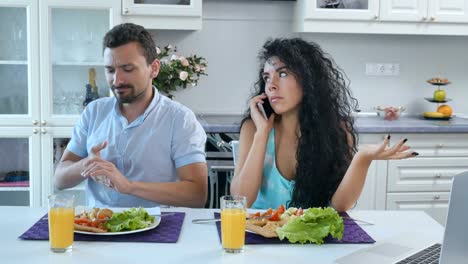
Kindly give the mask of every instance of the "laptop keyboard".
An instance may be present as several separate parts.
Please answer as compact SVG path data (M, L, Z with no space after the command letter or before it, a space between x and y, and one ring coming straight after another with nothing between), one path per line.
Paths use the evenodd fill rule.
M424 249L411 256L408 257L403 260L396 263L397 264L438 264L440 256L441 244L437 243Z

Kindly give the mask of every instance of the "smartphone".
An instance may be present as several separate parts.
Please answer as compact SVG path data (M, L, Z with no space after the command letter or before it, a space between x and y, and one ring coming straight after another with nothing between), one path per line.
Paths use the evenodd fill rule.
M257 106L259 110L262 114L265 119L268 120L268 118L262 104L261 103L257 103Z
M273 110L270 105L268 100L264 100L263 103L257 103L257 106L260 112L261 112L265 119L268 119L269 117L273 112Z

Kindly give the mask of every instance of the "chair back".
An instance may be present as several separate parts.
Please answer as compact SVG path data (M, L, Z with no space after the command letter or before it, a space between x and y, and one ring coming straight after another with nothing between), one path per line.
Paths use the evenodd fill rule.
M238 151L239 145L239 141L236 140L230 141L229 145L230 144L232 148L233 161L235 167L236 166L237 160Z

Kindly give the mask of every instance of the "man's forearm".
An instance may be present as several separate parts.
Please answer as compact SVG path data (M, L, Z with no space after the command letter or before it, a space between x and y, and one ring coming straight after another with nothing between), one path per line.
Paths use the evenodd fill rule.
M60 162L55 171L55 187L60 190L69 188L73 187L77 185L87 178L80 175L83 169L83 160L75 162L71 161L64 161Z
M175 206L196 207L204 207L207 197L207 181L206 179L199 182L191 181L185 181L161 183L137 182L131 182L129 189L127 194L133 195L165 205Z

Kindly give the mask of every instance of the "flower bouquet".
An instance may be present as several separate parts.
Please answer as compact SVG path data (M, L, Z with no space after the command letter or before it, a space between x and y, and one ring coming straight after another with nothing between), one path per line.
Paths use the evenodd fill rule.
M171 45L167 45L162 50L158 47L156 48L157 56L161 63L159 74L153 81L153 85L155 85L158 90L166 94L170 98L174 97L170 92L176 91L180 86L184 89L191 86L196 86L201 75L207 75L206 72L207 63L205 58L196 55L192 55L188 57L180 56L176 55L177 49Z

